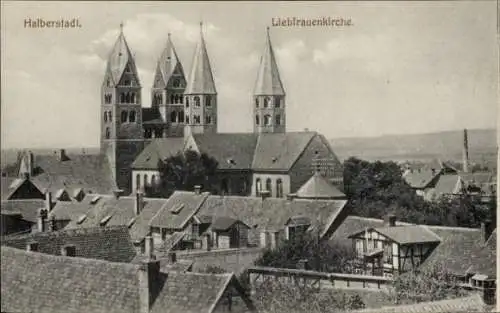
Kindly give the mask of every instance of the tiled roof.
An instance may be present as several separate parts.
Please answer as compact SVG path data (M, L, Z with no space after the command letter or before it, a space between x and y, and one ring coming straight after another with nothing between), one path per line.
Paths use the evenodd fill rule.
M198 210L209 194L207 193L196 194L192 192L176 191L171 196L164 205L152 219L149 225L153 227L159 227L181 230L189 220Z
M61 250L64 245L71 244L76 246L76 256L85 258L105 260L115 262L130 262L136 255L127 227L121 226L119 227L101 227L64 230L53 232L34 233L3 238L1 242L2 246L7 246L20 249L26 249L26 245L30 242L34 241L38 243L38 252L55 255L61 255Z
M165 123L165 122L162 117L160 111L156 108L142 108L142 122L145 123Z
M468 173L460 172L459 175L465 183L473 182L480 185L483 184L488 183L492 183L493 179L495 175L489 172L480 172Z
M403 176L406 182L413 188L420 189L430 187L429 185L433 182L436 177L440 175L440 171L436 169L434 173L431 169L422 169L410 171L407 171Z
M393 306L355 311L355 313L393 313L407 313L423 313L427 312L444 313L451 313L482 312L486 312L486 307L479 294L474 294L470 296L459 298L442 300L430 302L424 302L407 305Z
M269 170L289 170L305 149L314 136L319 135L315 132L288 132L286 133L262 133L258 138L253 161L252 168L256 170L260 169Z
M285 93L280 76L271 41L268 30L266 39L266 43L265 48L261 57L260 64L256 81L254 89L254 95L285 95Z
M194 134L193 137L200 152L215 158L218 162L218 169L242 169L244 170L251 169L252 163L257 142L258 135L251 133L220 133L218 134Z
M2 186L2 200L30 199L36 199L38 198L43 199L44 195L42 191L29 179L21 178L9 179L2 180L2 185L4 182L7 186Z
M10 248L1 248L1 292L2 296L1 307L2 312L20 312L75 313L79 312L108 313L118 313L137 312L141 309L138 273L141 265L107 262L107 261L47 255L40 253L33 253ZM206 274L171 272L165 274L160 272L157 281L160 285L158 294L154 299L150 312L182 312L191 313L212 312L230 283L234 282L234 274Z
M460 193L462 184L461 185L461 180L459 175L451 174L453 175L440 175L435 187L432 192L433 196L437 198L444 195L451 195Z
M0 183L1 193L1 198L2 200L7 199L9 195L11 192L10 186L16 179L16 177L12 177L8 176L10 177L1 177Z
M76 188L82 188L86 194L92 191L92 193L110 193L116 189L116 185L112 178L111 168L104 155L81 154L68 155L69 159L60 162L57 155L34 155L34 162L37 173L31 179L36 186L43 191L48 190L54 193L64 188L71 195Z
M497 248L496 242L497 238L497 233L496 228L492 233L487 241L484 246L482 245L477 246L473 254L471 255L475 256L476 262L474 262L468 272L478 273L492 277L496 277L497 271L497 256L496 252Z
M22 219L28 221L32 223L36 223L38 215L38 210L45 207L45 201L41 199L28 199L24 200L9 200L1 201L1 213L16 212L22 214Z
M241 221L250 227L249 241L257 243L260 231L282 231L290 218L300 216L310 218L312 225L318 226L324 232L333 222L333 218L339 214L344 208L346 201L342 200L329 201L321 200L306 200L296 199L291 201L283 199L273 198L268 198L264 200L256 197L248 197L228 196L224 197L216 196L209 196L202 205L198 213L200 216L207 215L216 217L219 216L230 217Z
M339 190L331 183L326 179L317 171L305 184L300 187L296 194L298 198L321 199L343 199L347 196Z
M158 169L158 162L176 154L184 150L184 138L173 137L171 138L166 138L156 139L152 140L150 144L139 154L133 163L131 167L134 169Z
M425 226L417 225L406 225L404 226L382 227L378 228L374 228L373 230L383 235L400 244L422 243L426 243L439 242L440 238L435 234L429 230Z
M200 30L200 40L196 48L192 62L190 74L188 78L187 85L185 90L185 94L217 94L207 50L204 38L202 33Z
M233 225L238 222L238 220L230 217L220 216L216 216L218 217L215 217L212 224L211 223L211 228L215 230L219 230L224 231L228 229ZM244 224L245 226L249 227L248 225Z
M170 261L164 262L160 262L161 270L163 272L179 272L183 273L191 271L193 266L194 262L193 260L185 259L182 259L178 260L174 263L168 262Z

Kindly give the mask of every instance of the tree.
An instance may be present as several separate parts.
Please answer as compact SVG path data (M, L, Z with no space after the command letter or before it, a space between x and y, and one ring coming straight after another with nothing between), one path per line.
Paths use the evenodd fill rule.
M195 186L200 185L204 191L208 191L213 193L217 193L217 189L218 183L216 173L218 162L213 158L204 153L200 154L195 151L189 150L184 152L180 152L175 155L170 157L165 160L159 160L158 167L160 174L160 183L155 186L148 187L145 189L147 196L165 197L169 197L174 191L178 190L193 191Z

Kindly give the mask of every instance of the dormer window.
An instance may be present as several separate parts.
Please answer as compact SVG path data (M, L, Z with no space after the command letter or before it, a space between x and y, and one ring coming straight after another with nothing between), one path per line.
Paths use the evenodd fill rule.
M170 212L173 214L179 214L184 207L184 204L180 204L170 209Z
M101 225L99 226L105 226L109 221L111 219L112 215L108 215L106 216L100 220L99 224Z

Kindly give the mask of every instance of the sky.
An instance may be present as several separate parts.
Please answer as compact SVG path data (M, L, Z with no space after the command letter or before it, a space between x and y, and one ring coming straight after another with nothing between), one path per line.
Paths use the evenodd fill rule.
M498 86L497 5L495 1L381 2L236 2L49 2L2 2L1 32L1 148L46 147L85 147L98 145L100 121L100 91L108 54L118 35L120 22L124 23L123 31L135 57L143 90L142 106L150 107L150 90L156 63L170 33L186 74L190 71L194 50L199 38L199 22L203 21L203 29L218 94L219 132L252 132L252 92L268 25L286 95L287 131L317 130L329 138L421 133L468 128L493 128L497 123ZM281 27L272 25L272 18L319 18L326 17L351 19L352 26ZM74 29L33 29L23 27L28 18L49 20L78 18L82 27Z

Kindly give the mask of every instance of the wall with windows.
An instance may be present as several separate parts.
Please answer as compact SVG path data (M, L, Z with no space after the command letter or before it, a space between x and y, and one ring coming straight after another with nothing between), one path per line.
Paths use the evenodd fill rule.
M271 192L270 195L271 197L284 198L290 193L290 179L289 175L285 174L279 174L271 173L273 174L263 173L254 173L252 179L252 187L251 196L260 196L259 190L268 190Z
M150 184L155 184L159 183L160 179L160 175L159 171L153 170L133 170L132 173L132 187L134 191L145 186L145 182L147 187L152 185Z
M254 132L263 132L280 133L286 131L285 100L284 96L269 96L259 95L254 97L254 119L253 117Z
M216 95L186 95L184 100L185 116L185 123L189 130L190 133L217 133L217 102Z

